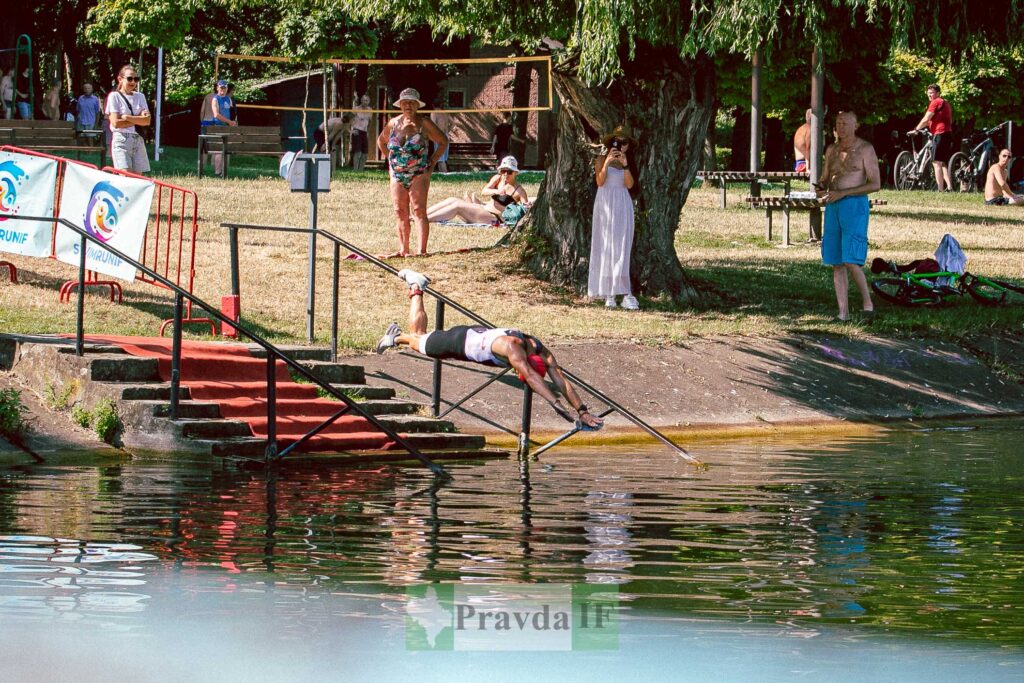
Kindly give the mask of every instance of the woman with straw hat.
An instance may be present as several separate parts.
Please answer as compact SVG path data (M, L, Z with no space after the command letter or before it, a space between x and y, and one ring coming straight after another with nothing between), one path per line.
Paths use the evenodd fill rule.
M601 139L607 151L595 160L595 173L598 189L593 209L592 238L588 284L588 297L604 298L606 307L616 308L616 295L623 295L621 306L627 310L639 310L639 303L631 293L630 270L630 259L634 230L634 212L629 190L635 183L628 152L632 143L631 130L622 124Z
M428 208L427 215L429 221L434 222L448 221L458 217L470 223L499 223L503 213L509 205L518 204L529 205L527 191L515 180L519 171L517 160L512 156L506 156L500 163L497 174L490 179L481 192L489 200L483 203L478 203L467 198L452 198L446 199Z
M387 158L390 178L390 191L396 215L399 246L396 256L407 256L410 250L410 207L417 224L418 236L418 254L426 255L429 230L426 204L431 175L438 159L443 156L448 146L448 139L428 117L419 114L418 110L425 105L415 88L405 88L394 105L403 112L390 120L381 132L377 140L378 147L383 157ZM436 148L432 157L429 153L429 141L435 142Z

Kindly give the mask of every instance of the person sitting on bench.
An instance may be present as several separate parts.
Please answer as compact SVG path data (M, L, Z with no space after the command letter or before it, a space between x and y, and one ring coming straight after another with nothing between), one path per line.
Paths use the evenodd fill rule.
M445 330L427 331L427 319L423 302L423 289L431 282L425 275L409 270L401 270L398 274L409 286L410 309L408 331L403 332L397 323L392 323L376 346L377 354L394 347L406 347L432 358L473 362L496 367L511 367L516 370L520 379L546 400L561 417L586 430L597 430L603 426L603 421L589 411L572 385L568 383L553 354L534 336L512 329L477 326L456 326ZM559 394L553 391L544 380L546 374L550 379ZM565 398L577 417L562 402L561 397Z

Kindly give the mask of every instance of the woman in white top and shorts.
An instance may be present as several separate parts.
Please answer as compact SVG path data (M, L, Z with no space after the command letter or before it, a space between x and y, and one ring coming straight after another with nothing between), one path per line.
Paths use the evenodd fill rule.
M126 64L120 70L117 77L118 87L108 95L105 108L111 132L111 157L114 168L139 173L147 173L150 167L144 140L136 130L136 126L149 126L151 120L150 113L144 96L137 91L139 78L134 67Z

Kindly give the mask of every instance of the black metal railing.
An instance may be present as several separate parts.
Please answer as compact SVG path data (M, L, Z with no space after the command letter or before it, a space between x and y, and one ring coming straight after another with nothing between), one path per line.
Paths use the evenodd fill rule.
M80 357L84 352L84 304L87 242L91 242L131 265L175 293L172 345L170 413L171 419L177 419L180 387L181 347L183 302L187 298L222 323L230 325L265 350L267 354L267 403L268 431L265 461L279 460L330 425L347 412L352 411L367 420L410 454L422 462L437 475L448 476L446 471L427 457L397 432L360 407L357 402L318 377L261 336L223 315L211 305L118 250L98 240L82 228L62 218L0 214L0 217L59 224L81 236L75 350ZM291 370L343 403L344 407L296 441L279 451L276 436L276 363L278 359L285 363Z
M306 234L313 233L333 242L333 254L332 323L331 328L332 352L336 358L337 351L338 303L340 250L344 248L376 267L396 275L397 269L332 233L317 229L230 223L220 224L229 230L232 296L240 296L238 230L250 230ZM606 407L598 411L599 417L617 413L688 461L698 465L703 464L664 435L613 399L562 367L565 377L593 397L605 403ZM432 415L436 418L444 417L508 372L510 368L496 369L495 374L441 412L443 365L439 359L433 359L431 399ZM495 326L473 311L429 287L424 287L424 294L435 298L435 330L444 329L446 307L450 307L480 325L491 328ZM524 457L529 453L533 390L524 384L518 448L519 454ZM573 427L533 452L535 456L563 442L584 429L580 422Z

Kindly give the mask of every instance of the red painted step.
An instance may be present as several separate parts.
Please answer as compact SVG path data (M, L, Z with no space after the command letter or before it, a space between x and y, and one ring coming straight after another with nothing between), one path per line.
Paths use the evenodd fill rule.
M266 393L267 360L252 357L246 345L182 340L181 385L189 388L192 399L218 403L223 417L247 421L255 436L267 436ZM278 360L276 364L277 420L277 437L284 446L295 441L344 407L341 402L317 397L315 385L297 383L292 380L286 365ZM300 451L339 451L395 448L395 443L366 419L355 415L344 415L304 444ZM158 359L160 376L165 382L170 380L171 340L162 338L102 336L88 336L88 342L116 345L131 355Z

